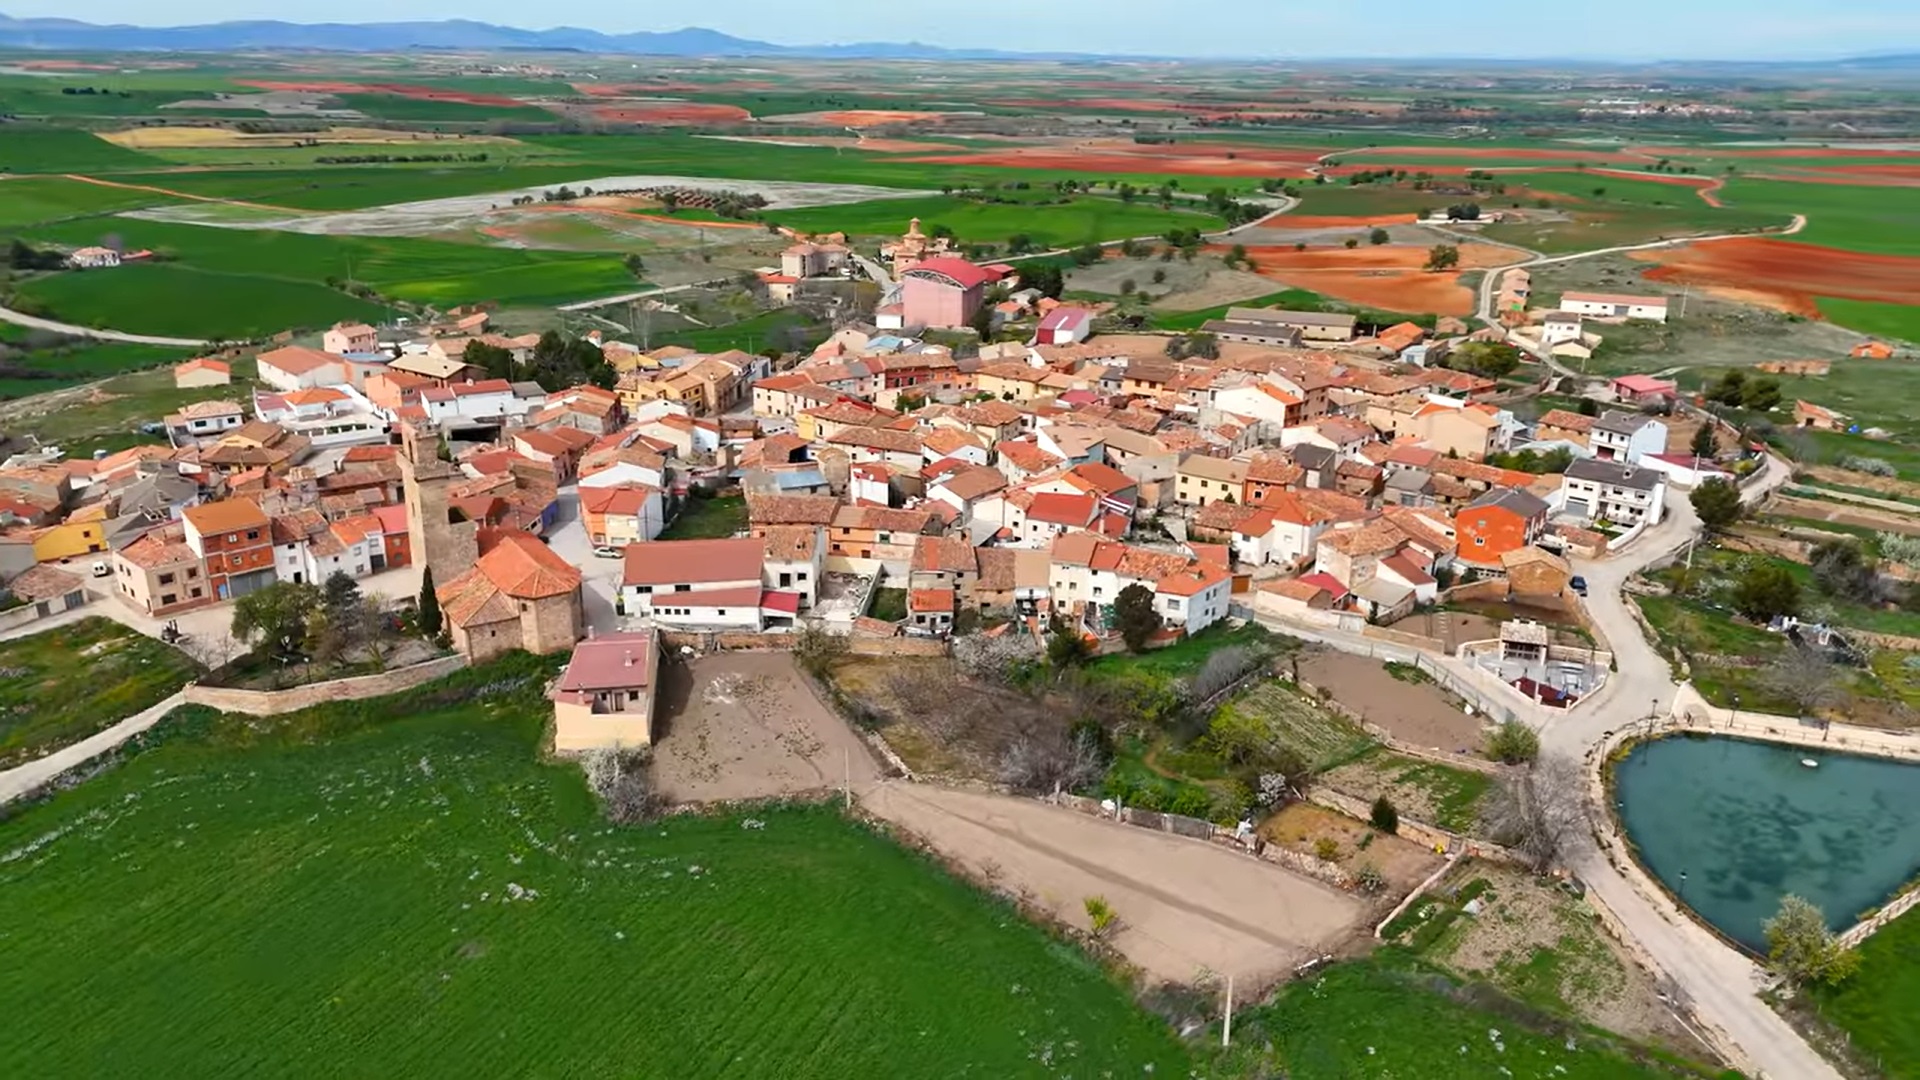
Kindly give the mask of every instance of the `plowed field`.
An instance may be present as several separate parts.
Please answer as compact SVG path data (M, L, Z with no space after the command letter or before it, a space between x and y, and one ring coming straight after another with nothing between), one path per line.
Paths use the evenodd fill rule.
M1429 272L1422 269L1428 254L1425 248L1398 246L1364 247L1349 250L1342 247L1309 247L1305 252L1286 247L1248 247L1247 257L1258 274L1290 286L1306 289L1346 302L1395 312L1471 315L1477 303L1473 291L1460 283L1458 272ZM1461 269L1477 269L1514 262L1514 252L1488 244L1460 244ZM1215 246L1212 250L1225 253L1225 246Z
M524 103L514 98L395 83L361 83L334 81L303 81L235 80L237 84L263 90L305 93L340 94L385 94L426 101L435 101L491 107L520 108Z
M596 106L592 113L599 119L621 123L652 124L682 124L727 123L751 120L751 114L739 106L686 102L637 102L632 104Z
M1816 297L1830 297L1906 305L1920 304L1920 258L1866 254L1757 236L1636 253L1637 259L1661 264L1646 274L1649 279L1740 289L1749 294L1770 296L1778 308L1817 318Z

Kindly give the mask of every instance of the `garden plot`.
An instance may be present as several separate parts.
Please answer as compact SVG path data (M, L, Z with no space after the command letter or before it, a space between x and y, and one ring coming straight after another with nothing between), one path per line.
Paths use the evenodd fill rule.
M1248 741L1264 742L1298 754L1310 770L1319 771L1356 757L1373 743L1359 727L1330 710L1315 703L1281 681L1266 681L1221 706L1212 723L1216 733L1225 725L1235 730L1246 729Z
M243 229L269 229L321 235L413 236L475 227L496 210L511 206L515 198L530 198L540 206L545 193L563 185L558 183L498 192L401 203L369 209L319 214L300 214L242 220L193 212L191 208L169 208L143 211L136 215L153 220ZM599 191L662 188L728 191L766 198L768 210L840 205L886 199L923 198L937 193L928 191L860 185L651 175L625 175L569 180L564 186Z

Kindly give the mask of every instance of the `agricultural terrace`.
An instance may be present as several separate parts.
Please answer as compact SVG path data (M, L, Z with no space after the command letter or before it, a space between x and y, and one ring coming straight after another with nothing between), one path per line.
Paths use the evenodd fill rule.
M345 1072L630 1074L682 1078L767 1074L810 1077L1186 1073L1188 1056L1161 1021L1131 1006L1123 989L1080 954L915 854L827 809L773 808L620 828L603 823L575 765L539 762L549 661L517 656L396 698L315 709L262 722L195 709L177 714L120 768L0 824L0 920L36 931L10 941L0 1000L12 1020L0 1034L0 1055L35 1074L138 1070L161 1074L298 1074L322 1058Z
M105 618L93 617L36 634L0 642L0 767L18 764L83 738L167 699L196 674L197 666L178 650ZM84 666L85 678L74 679L76 665Z
M1858 971L1838 987L1815 987L1804 1002L1823 1022L1845 1033L1852 1057L1876 1068L1882 1076L1902 1078L1920 1076L1920 1031L1910 1020L1920 1001L1920 917L1910 913L1895 920L1866 939L1858 948L1862 961Z

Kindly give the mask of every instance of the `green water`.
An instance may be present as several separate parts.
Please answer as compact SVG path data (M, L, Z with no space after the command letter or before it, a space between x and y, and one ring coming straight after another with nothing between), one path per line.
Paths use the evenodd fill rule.
M1789 892L1818 904L1835 930L1851 926L1863 910L1879 906L1920 870L1920 765L1719 737L1674 737L1638 746L1615 771L1619 815L1645 866L1707 922L1757 953L1765 948L1762 926ZM1805 768L1801 759L1817 760L1818 768Z

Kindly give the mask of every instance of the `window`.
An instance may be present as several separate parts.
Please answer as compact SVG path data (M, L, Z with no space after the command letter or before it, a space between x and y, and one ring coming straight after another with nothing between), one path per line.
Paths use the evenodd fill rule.
M1165 606L1168 611L1176 611L1178 608L1178 601L1174 598L1170 597L1165 600Z
M158 578L159 584L166 585L175 583L176 575L172 573L163 573Z
M190 581L199 578L199 571L198 567L189 567L186 571L186 579Z
M244 563L242 559L239 555L230 556L230 566L239 567Z
M1475 546L1480 547L1485 547L1485 537L1477 536L1473 538Z
M202 588L198 586L194 586L189 590L189 595L194 598L199 598L203 596L203 592Z
M249 540L258 540L260 536L259 530L255 529L256 530L249 530L246 535Z
M177 598L176 594L169 593L162 595L161 600L162 606L171 605L177 602Z
M227 542L232 543L237 543L239 538L237 534L229 534L227 537Z
M673 588L676 593L692 592L692 588L690 584L678 584Z

